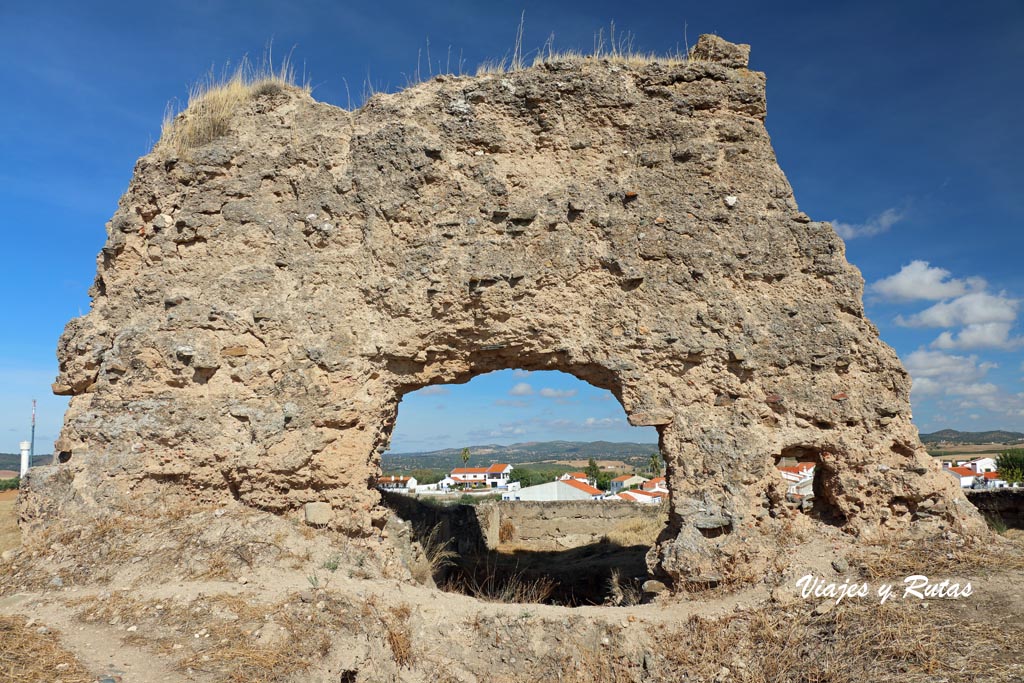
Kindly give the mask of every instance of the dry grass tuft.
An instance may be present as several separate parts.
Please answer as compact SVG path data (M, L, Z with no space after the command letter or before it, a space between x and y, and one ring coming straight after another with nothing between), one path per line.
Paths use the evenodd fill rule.
M95 680L74 655L59 646L55 633L39 634L35 627L30 627L25 617L0 615L0 679L10 681L23 681L27 682L59 680L63 683L90 683Z
M641 604L643 597L643 592L641 584L638 580L632 579L624 578L620 570L617 568L612 570L609 580L608 593L606 600L606 604L613 606L631 606Z
M667 64L681 65L687 63L688 59L687 53L678 49L666 54L659 54L652 52L641 52L634 47L635 37L631 32L617 33L614 21L610 25L607 34L603 28L595 34L593 47L590 52L579 50L556 50L554 46L554 34L550 35L541 48L535 51L531 64L527 63L522 44L523 30L523 20L517 27L516 38L512 52L497 60L486 61L480 64L476 72L477 76L489 74L503 74L549 63L564 62L594 61L631 66L640 66L657 62Z
M309 85L297 83L293 66L287 57L276 70L269 52L259 66L255 66L245 58L233 72L224 71L219 77L212 71L190 88L187 107L179 113L169 106L163 122L161 137L155 149L176 156L187 156L189 152L227 134L234 114L246 101L262 96L275 95L290 89L300 88L309 93Z
M381 622L385 629L386 638L394 656L396 663L401 667L409 666L412 660L413 649L411 631L409 621L412 613L411 608L408 604L403 603L393 609L385 616L381 618Z
M459 556L457 552L450 547L453 539L443 539L443 523L438 523L428 532L421 537L420 543L430 568L431 574L436 578L446 569L455 565L456 561Z
M605 534L604 539L611 543L624 547L628 547L640 545L647 546L654 546L658 536L667 524L667 504L661 506L661 513L657 516L647 516L625 520L616 525Z
M497 563L485 559L470 567L461 567L456 576L449 580L441 589L449 592L460 593L491 602L518 603L542 603L549 599L559 584L548 577L529 578L524 573L499 570Z
M515 533L515 527L510 519L504 519L500 522L499 529L499 542L503 544L509 543L513 540Z

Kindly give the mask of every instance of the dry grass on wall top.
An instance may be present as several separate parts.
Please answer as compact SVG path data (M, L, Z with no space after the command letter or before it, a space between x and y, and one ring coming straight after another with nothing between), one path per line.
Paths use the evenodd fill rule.
M213 71L190 88L187 108L179 113L170 105L162 125L161 137L156 146L156 150L178 156L186 156L188 152L227 134L232 117L241 105L253 98L277 93L287 89L302 89L309 93L309 85L297 83L294 69L289 60L285 59L279 68L275 69L269 56L257 67L246 59L232 72L224 72L218 77Z
M228 132L232 116L242 104L255 97L291 89L311 90L307 80L299 81L288 57L276 69L268 52L258 67L246 59L233 71L224 70L219 76L212 71L190 88L187 106L182 111L169 105L163 121L161 136L155 147L156 151L175 156L187 156L188 152L223 136ZM522 20L518 26L513 51L498 60L488 60L477 66L476 75L503 74L556 62L599 61L628 66L639 66L652 63L684 64L694 59L688 56L689 47L664 54L637 51L634 46L634 36L631 32L617 33L613 22L607 33L602 29L595 33L593 51L554 49L554 33L537 49L523 53L523 25ZM458 61L457 73L453 73L450 52L445 66L438 62L436 73L430 60L428 43L428 68L422 72L418 59L414 76L405 85L409 87L436 76L464 76L461 56ZM369 80L364 85L364 100L375 95L378 91Z

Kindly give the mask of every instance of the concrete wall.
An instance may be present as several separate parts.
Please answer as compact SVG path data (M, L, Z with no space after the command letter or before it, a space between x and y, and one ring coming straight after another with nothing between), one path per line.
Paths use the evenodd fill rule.
M667 520L667 511L661 505L643 505L624 502L587 500L583 501L554 501L542 502L524 501L487 503L476 506L479 527L483 533L488 547L495 548L499 543L501 524L510 523L513 529L511 544L541 550L573 548L597 542L608 533L631 522L642 520Z
M623 528L637 522L665 523L668 509L661 505L649 505L612 501L547 501L489 502L476 505L440 505L412 495L384 492L383 497L389 508L401 518L412 523L417 540L439 525L439 540L450 540L450 547L463 555L477 554L499 547L502 524L510 524L512 531L511 543L520 549L537 550L562 550L596 543L610 533L617 532L615 537L621 537ZM651 539L637 539L636 544L650 544Z

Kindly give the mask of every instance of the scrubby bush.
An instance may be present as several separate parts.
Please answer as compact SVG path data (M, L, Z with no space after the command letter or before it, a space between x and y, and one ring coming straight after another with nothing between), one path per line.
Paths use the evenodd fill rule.
M13 489L18 489L20 481L18 477L14 477L9 479L0 479L0 491L12 490Z
M1024 449L1010 449L999 454L996 459L997 469L1001 478L1009 483L1024 483Z

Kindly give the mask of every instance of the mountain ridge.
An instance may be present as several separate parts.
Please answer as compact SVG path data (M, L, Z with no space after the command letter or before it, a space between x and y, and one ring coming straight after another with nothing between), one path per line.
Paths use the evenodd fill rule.
M953 429L945 429L934 432L919 434L921 441L925 444L950 443L963 444L986 444L990 443L1009 444L1024 442L1024 433L1005 430L992 430L976 432L964 432Z

